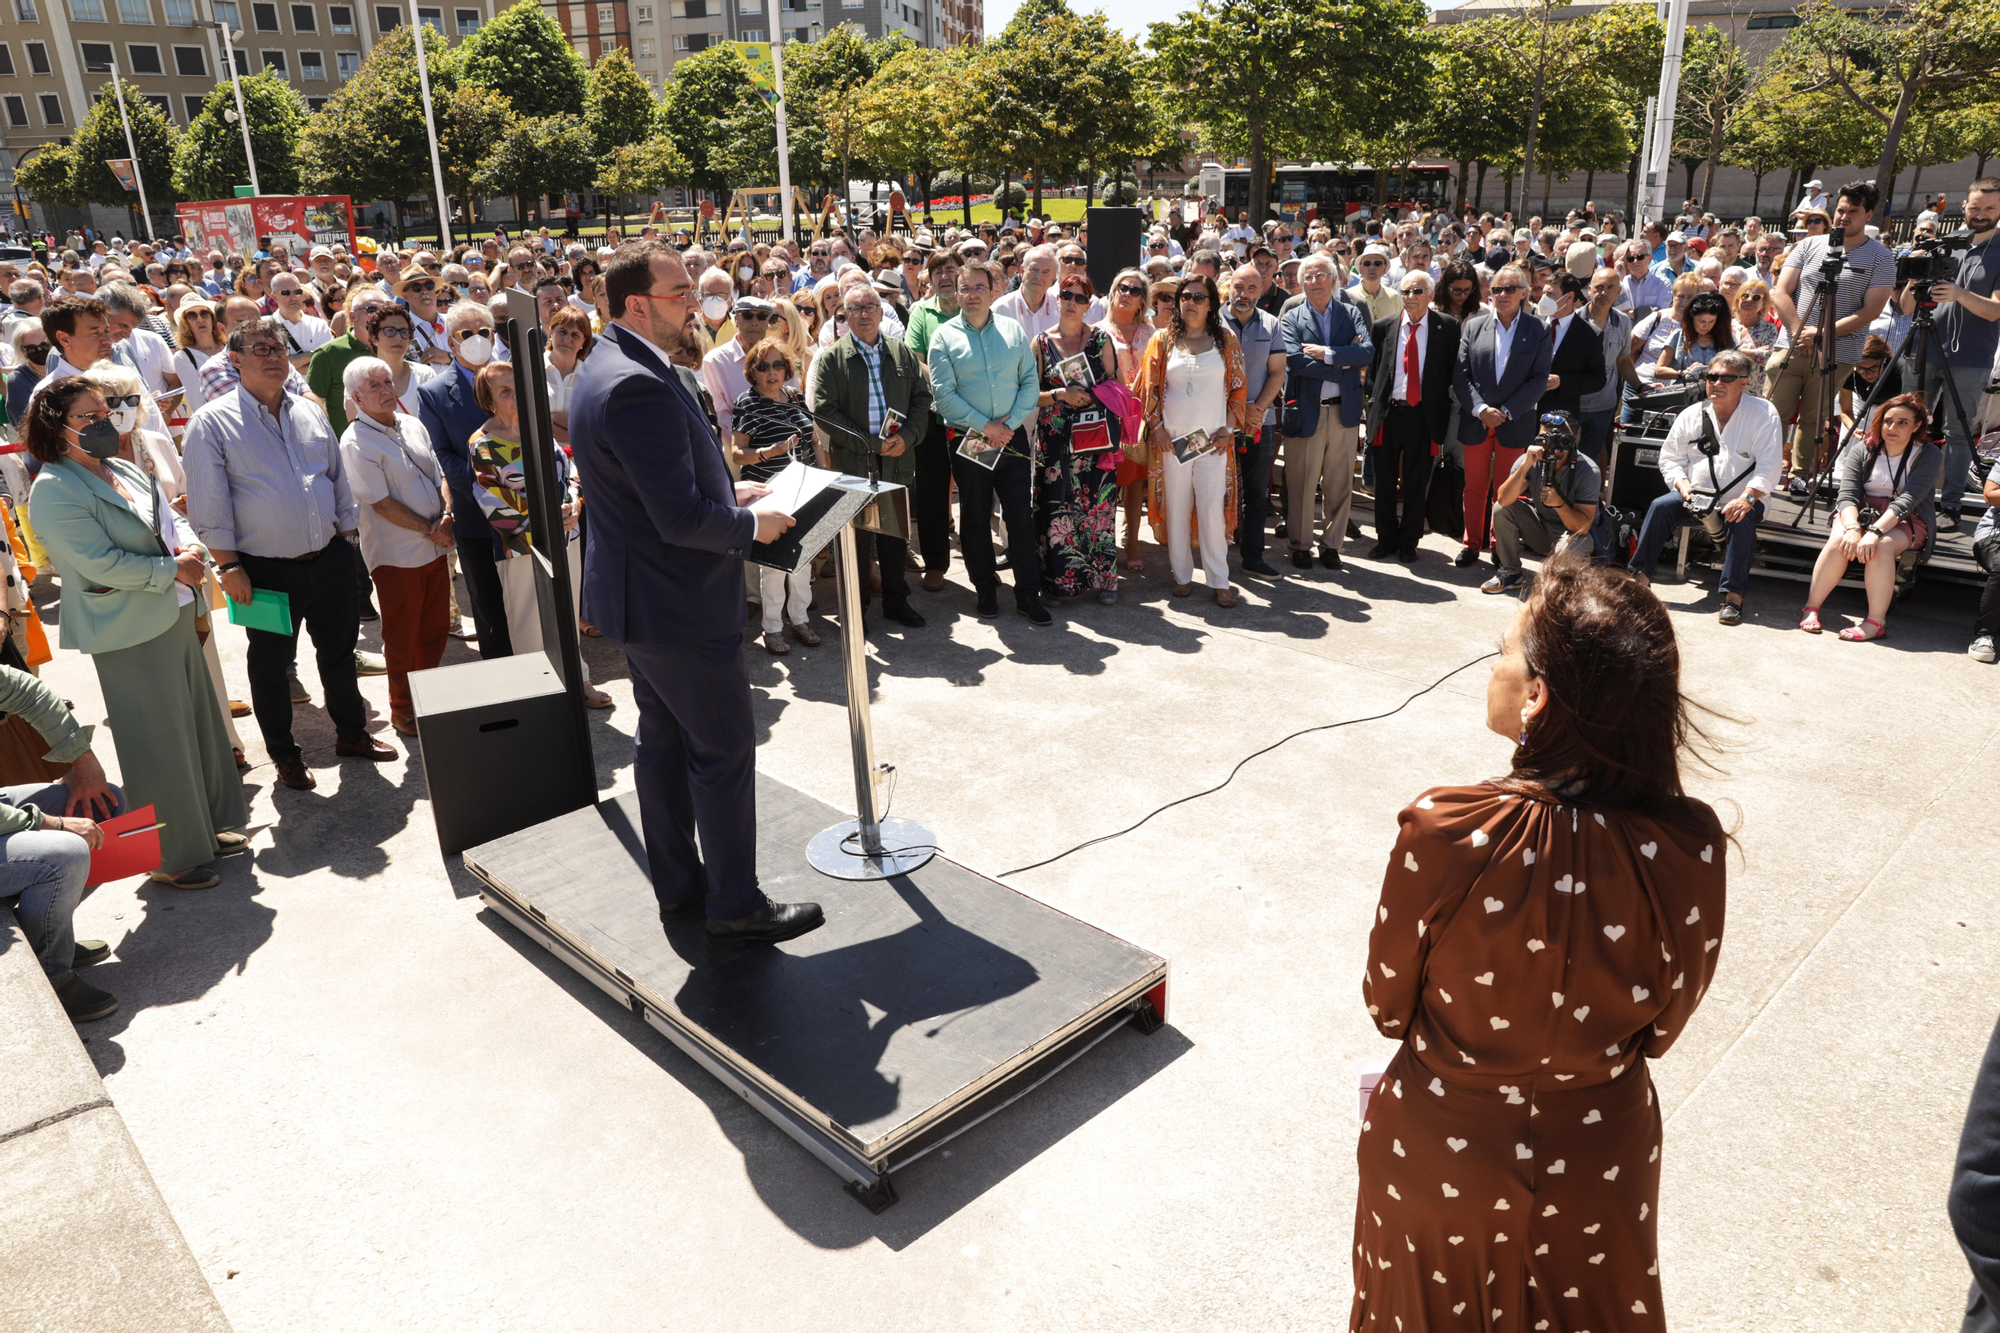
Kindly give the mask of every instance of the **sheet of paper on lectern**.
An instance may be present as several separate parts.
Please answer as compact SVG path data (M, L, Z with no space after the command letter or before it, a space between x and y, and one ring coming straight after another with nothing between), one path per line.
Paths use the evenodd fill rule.
M795 525L770 543L753 543L750 558L756 564L792 572L819 553L870 498L865 483L856 479L852 488L840 483L842 474L795 461L766 483L770 492L750 504L753 512L779 512L791 515Z

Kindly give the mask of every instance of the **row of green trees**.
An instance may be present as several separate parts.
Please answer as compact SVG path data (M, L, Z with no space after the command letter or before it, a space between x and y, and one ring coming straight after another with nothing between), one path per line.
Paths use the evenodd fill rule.
M1628 209L1636 196L1645 102L1657 84L1664 34L1649 5L1611 5L1579 19L1560 16L1568 0L1522 0L1521 9L1435 27L1422 0L1209 0L1151 28L1144 46L1064 0L1027 0L1003 31L984 43L939 51L841 26L819 41L784 46L791 174L813 197L853 179L908 179L922 198L1020 179L1036 196L1049 181L1120 182L1145 163L1174 164L1193 150L1250 162L1253 214L1265 215L1271 168L1282 158L1372 164L1383 192L1391 172L1433 155L1457 163L1462 199L1483 207L1489 172L1504 181L1503 199L1525 215L1556 179L1622 172ZM561 28L534 0L522 0L455 49L431 28L395 28L317 114L268 70L242 81L263 190L343 193L402 204L432 191L414 45L424 39L447 190L461 201L594 190L608 196L647 195L679 183L714 192L777 183L775 106L727 43L682 60L657 97L620 49L587 69ZM1722 29L1697 27L1686 36L1672 158L1686 170L1686 192L1707 202L1719 165L1745 167L1758 178L1787 171L1786 191L1816 165L1877 160L1882 183L1970 154L1984 158L2000 140L2000 0L1911 0L1895 9L1843 11L1831 0L1804 0L1803 21L1760 66ZM129 91L127 108L153 200L224 197L248 176L230 87L221 85L185 132ZM128 156L110 87L67 146L50 146L18 169L22 189L57 205L129 202L103 159Z

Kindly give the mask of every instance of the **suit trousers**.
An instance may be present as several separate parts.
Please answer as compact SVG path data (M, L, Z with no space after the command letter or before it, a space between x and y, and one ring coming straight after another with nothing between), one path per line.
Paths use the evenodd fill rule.
M1400 551L1416 551L1425 528L1425 503L1432 464L1431 443L1423 409L1390 403L1387 408L1378 442L1370 445L1369 454L1375 461L1375 509L1378 540L1396 545Z
M292 621L291 634L248 629L246 661L253 710L270 756L278 761L301 753L291 731L293 706L289 681L301 627L311 636L327 711L342 742L366 739L366 709L356 682L354 653L359 627L354 567L362 562L358 552L338 535L309 562L238 553L254 587L287 593Z
M1240 458L1240 509L1237 530L1238 543L1243 561L1247 564L1263 560L1266 548L1266 524L1270 507L1270 487L1279 429L1275 423L1263 424Z
M928 572L942 573L948 570L950 562L950 495L952 479L952 457L943 420L933 413L928 431L916 446L914 478L911 487L911 512L923 567Z
M1351 506L1359 427L1342 425L1338 402L1322 403L1316 430L1308 437L1287 437L1283 440L1287 504L1288 541L1293 552L1312 550L1315 488L1324 490L1324 520L1319 545L1338 553L1345 537Z
M1463 503L1465 524L1463 546L1476 551L1488 550L1492 544L1491 511L1493 498L1499 485L1511 472L1526 450L1505 448L1493 441L1464 445L1465 482Z
M463 576L478 632L478 649L483 659L511 656L513 651L509 631L504 594L491 539L484 537L468 537L457 542L460 572Z
M704 901L707 917L733 921L764 906L756 868L755 731L740 632L716 639L688 643L623 645L639 712L634 744L635 778L647 857L656 898L663 908Z
M884 607L892 611L908 607L910 592L907 569L908 542L903 539L857 529L854 535L860 582L861 606L867 607L872 599L870 573L870 562L879 561L880 583Z
M1004 521L1015 599L1022 610L1040 607L1040 565L1031 501L1033 474L1025 432L1017 429L1007 451L991 471L970 459L952 454L952 468L959 492L959 532L962 558L976 591L983 594L997 588L998 576L990 518L996 498Z

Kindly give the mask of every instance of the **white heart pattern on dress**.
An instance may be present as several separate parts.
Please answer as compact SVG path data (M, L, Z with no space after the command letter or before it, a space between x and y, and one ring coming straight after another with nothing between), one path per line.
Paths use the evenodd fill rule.
M1565 1298L1577 1298L1579 1295L1579 1289L1574 1286L1563 1293Z
M1691 925L1699 921L1700 917L1699 906L1692 908L1685 920L1684 924Z
M1526 942L1527 949L1532 953L1538 953L1546 947L1545 943L1538 939L1532 939Z
M1536 853L1532 848L1523 850L1523 862L1524 866L1532 866L1536 860Z
M1452 998L1449 993L1440 988L1437 992L1446 1004L1452 1003Z
M1401 1144L1399 1139L1392 1140L1392 1151L1399 1156L1407 1156L1407 1155Z
M1552 884L1556 891L1565 894L1573 894L1575 890L1573 875L1566 874Z
M1385 906L1378 906L1378 921L1386 921L1388 913Z
M1602 1223L1594 1223L1584 1229L1585 1234L1595 1235L1601 1229Z
M1433 1094L1442 1097L1444 1094L1444 1089L1440 1078L1434 1076L1429 1085L1429 1089Z
M1443 1195L1448 1198L1458 1197L1460 1192L1448 1183L1442 1183L1442 1187Z
M1446 1142L1454 1153L1462 1152L1468 1144L1469 1140L1463 1138L1453 1137L1447 1137Z
M1705 863L1712 863L1712 845L1705 846L1701 854L1701 860Z
M1484 905L1486 912L1491 913L1499 912L1505 905L1501 900L1488 896L1484 898Z
M1461 1314L1466 1307L1467 1303L1462 1301L1453 1306L1453 1313L1456 1315Z
M1713 951L1719 944L1719 938L1717 939L1711 939L1706 942L1704 948L1705 951Z
M1379 964L1380 970L1385 978L1395 978L1396 972L1385 964Z
M1592 1124L1601 1122L1603 1118L1600 1111L1594 1108L1586 1114L1581 1123L1588 1124Z
M1598 1265L1602 1263L1607 1256L1605 1253L1600 1253L1591 1257L1588 1262L1594 1265Z
M1483 829L1474 829L1471 834L1469 840L1474 849L1487 845L1490 839Z
M1493 985L1495 973L1492 970L1475 977L1474 981L1478 984L1489 986Z
M1620 939L1627 929L1621 925L1603 927L1603 933L1614 942Z
M1497 1090L1506 1095L1508 1105L1513 1105L1525 1104L1525 1098L1521 1097L1519 1087L1511 1085L1502 1085Z
M1459 1245L1464 1241L1464 1236L1452 1236L1447 1238L1449 1243L1453 1245Z
M1620 1168L1616 1165L1602 1174L1607 1181L1615 1181L1619 1174Z
M1643 1314L1648 1313L1643 1301L1635 1300L1631 1308L1634 1314Z
M1433 1275L1433 1280L1442 1285L1447 1281L1441 1271L1434 1270Z
M1427 922L1420 918L1416 924L1417 933L1420 939L1425 935L1427 928Z
M1642 1002L1649 997L1650 991L1646 988L1634 985L1632 988L1632 996L1635 1003Z
M1533 1154L1532 1150L1525 1145L1517 1143L1516 1148L1517 1159L1524 1160L1532 1158Z
M1559 1174L1563 1174L1565 1170L1565 1159L1558 1159L1547 1168L1547 1174L1554 1175Z
M1583 1021L1587 1016L1590 1011L1590 1006L1585 1005L1573 1010L1574 1016L1578 1021Z
M1564 995L1560 992L1552 992L1552 1002L1555 1007L1560 1008L1564 1000Z
M1641 845L1640 850L1642 854L1649 860L1655 858L1658 848L1658 843L1650 841Z
M1419 869L1419 865L1414 857L1413 853L1406 851L1405 861L1406 869L1416 873Z
M1506 1199L1502 1198L1497 1200L1493 1210L1500 1211L1510 1211L1510 1205Z
M1495 1031L1507 1029L1511 1026L1510 1021L1499 1017L1493 1017L1488 1020Z
M1392 1184L1385 1187L1387 1193L1392 1197L1400 1201L1402 1197L1396 1187Z

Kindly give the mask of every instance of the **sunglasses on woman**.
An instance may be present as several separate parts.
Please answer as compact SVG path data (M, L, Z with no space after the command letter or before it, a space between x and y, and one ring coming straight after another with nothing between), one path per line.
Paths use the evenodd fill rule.
M1206 292L1192 291L1179 294L1178 301L1182 303L1208 303L1210 299Z
M1065 291L1059 293L1059 302L1088 306L1094 298L1081 292Z
M143 394L130 394L120 396L107 395L104 399L108 407L114 411L121 408L137 408L143 400Z
M1128 285L1121 285L1115 289L1119 295L1138 298L1143 300L1147 294L1144 288Z
M754 364L751 368L757 373L789 372L789 366L783 361L763 361Z

